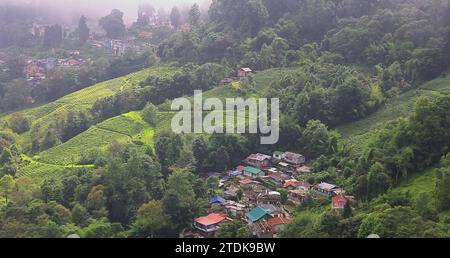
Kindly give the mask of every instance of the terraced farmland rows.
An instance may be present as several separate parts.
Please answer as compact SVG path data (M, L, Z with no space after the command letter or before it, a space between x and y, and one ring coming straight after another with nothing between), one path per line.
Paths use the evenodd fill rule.
M40 162L54 165L67 166L75 164L78 164L83 153L90 150L101 148L105 148L115 140L124 142L128 142L134 139L136 139L145 132L145 137L153 137L152 134L153 129L143 121L138 112L130 112L130 113L109 119L97 125L93 126L86 131L66 142L60 145L40 153ZM150 145L152 138L146 141Z
M38 160L30 160L29 164L21 170L20 175L25 175L35 177L42 174L42 177L57 176L58 173L66 174L65 170L73 170L77 167L83 152L93 149L106 147L115 140L124 141L138 140L151 147L154 145L154 137L164 131L170 130L172 117L177 113L170 110L170 100L158 108L162 111L157 114L158 123L155 128L150 127L142 118L139 112L132 112L115 117L93 126L88 130L75 137L67 142L41 153ZM49 103L47 107L38 107L35 112L32 110L28 111L40 116L36 121L44 126L49 124L56 117L62 115L70 110L74 110L83 107L89 107L99 98L109 96L116 92L137 84L145 78L150 73L155 73L164 74L174 72L174 68L159 68L159 70L153 71L143 71L125 77L102 83L90 88L66 96L57 101ZM259 93L270 87L271 83L279 78L280 74L279 70L272 69L258 73L255 77L255 81L259 82L257 88ZM204 97L217 97L223 100L228 97L232 98L236 97L236 91L229 87L218 87L204 93ZM25 142L29 135L25 134L20 137ZM48 113L42 110L48 108Z
M23 114L33 118L33 127L38 128L38 134L42 138L45 134L48 128L52 123L56 123L59 119L64 118L70 110L74 111L88 109L99 99L111 96L122 90L137 86L142 81L150 75L161 76L166 76L175 72L177 68L161 66L147 69L122 77L117 78L112 80L99 83L93 86L73 93L63 97L53 102L40 106L20 111ZM21 135L17 141L26 149L31 147L30 131ZM13 116L17 113L12 113L0 117L0 127Z
M98 128L122 134L131 137L142 132L142 130L147 126L143 123L140 123L126 116L118 116L120 117L115 117L104 122L96 126Z
M27 164L19 170L18 177L23 177L25 176L31 178L35 181L40 182L44 181L46 179L52 179L59 180L69 173L73 172L80 168L91 169L95 166L91 165L76 165L62 166L43 163L35 160L27 156L22 155L22 160L26 162Z
M95 149L104 147L108 145L114 141L129 141L130 138L127 136L119 133L113 132L107 130L94 127L92 127L85 132L73 138L67 142L45 151L40 153L40 160L45 163L52 164L61 165L65 165L78 164L80 160L83 153L87 151Z

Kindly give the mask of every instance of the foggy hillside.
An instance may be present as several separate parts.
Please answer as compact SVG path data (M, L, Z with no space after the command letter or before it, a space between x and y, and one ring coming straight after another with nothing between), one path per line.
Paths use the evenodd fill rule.
M106 15L109 14L112 9L119 9L125 13L124 19L126 23L130 24L137 19L137 9L140 4L150 4L156 8L154 9L163 9L170 10L173 6L177 6L181 9L187 8L197 2L203 10L207 10L211 1L212 0L125 0L127 1L119 0L45 0L0 0L0 6L5 5L18 5L23 4L32 5L36 7L40 14L44 12L40 10L43 10L48 14L47 17L51 21L63 22L67 25L76 24L73 22L78 22L79 15L86 15L91 19L97 19Z

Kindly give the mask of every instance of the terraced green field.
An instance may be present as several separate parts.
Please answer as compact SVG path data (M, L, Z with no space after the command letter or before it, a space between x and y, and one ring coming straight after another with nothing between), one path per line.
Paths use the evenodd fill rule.
M142 121L142 122L138 120L138 121L128 116L124 115L116 117L115 117L105 121L104 122L97 125L96 127L100 129L103 129L110 132L114 132L131 137L142 132L143 130L147 125Z
M50 125L58 121L58 119L65 117L70 110L75 111L91 108L96 101L103 98L111 96L123 90L135 87L142 81L150 75L159 76L166 76L175 72L176 72L177 68L162 66L149 68L123 77L121 77L108 81L99 83L95 85L73 93L63 97L53 102L33 108L20 111L0 117L0 126L10 119L10 118L18 113L20 113L33 118L33 127L39 128L39 133L44 134L49 126ZM29 147L31 141L29 135L29 131L19 137L18 142L25 147Z
M112 118L92 127L86 131L66 142L53 148L40 153L40 162L51 164L67 166L73 164L78 164L83 153L90 150L104 148L114 141L128 142L133 139L137 140L141 139L145 143L152 145L153 137L153 129L148 124L144 122L139 112L131 112L126 114Z
M67 167L55 165L46 164L33 161L19 170L18 176L20 177L25 176L30 178L34 180L35 182L40 183L46 179L53 179L57 180L62 178L68 174L76 171L77 167Z
M104 147L115 141L124 142L131 140L129 136L99 128L94 126L89 129L85 132L60 145L40 153L40 161L49 164L61 165L65 166L73 164L78 164L84 152Z
M154 146L154 137L171 128L171 121L176 112L170 110L171 100L158 107L160 111L157 115L158 123L154 129L143 120L140 112L132 112L115 117L93 126L85 132L60 145L40 153L37 160L28 158L29 164L21 169L19 175L34 177L41 177L56 176L79 167L90 167L77 165L80 161L83 153L93 149L104 149L115 140L124 142L135 141L140 141L150 147ZM151 73L162 76L175 72L176 68L159 67L145 70L123 77L99 84L64 97L56 101L40 107L22 111L23 113L37 118L34 124L38 124L45 129L50 123L70 110L74 110L91 107L97 99L110 96L121 90L136 85ZM281 71L277 68L259 72L254 77L255 81L256 97L263 94L273 82L280 79L283 75L294 71L294 69L286 69ZM216 97L222 100L238 97L236 90L229 86L215 88L204 93L204 98ZM29 141L29 132L20 136L20 140L24 143ZM0 120L6 121L10 115L0 118Z
M337 130L345 138L358 149L359 148L363 147L370 135L376 132L376 129L379 128L389 122L399 118L408 116L413 111L415 103L420 96L427 96L432 98L440 95L450 93L450 75L445 77L436 79L425 84L424 84L416 90L412 90L405 93L388 101L381 109L361 120L338 127Z

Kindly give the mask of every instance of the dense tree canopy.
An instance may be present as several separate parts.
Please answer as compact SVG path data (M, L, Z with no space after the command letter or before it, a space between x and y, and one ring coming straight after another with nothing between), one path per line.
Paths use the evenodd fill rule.
M99 25L104 29L107 34L108 37L112 39L119 39L124 36L126 31L126 27L124 23L123 18L124 13L119 10L115 9L114 8L109 15L104 17L99 20Z

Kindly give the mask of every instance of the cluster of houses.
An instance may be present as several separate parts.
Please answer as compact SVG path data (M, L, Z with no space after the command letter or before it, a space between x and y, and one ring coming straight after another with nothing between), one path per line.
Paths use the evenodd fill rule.
M76 50L70 52L70 56L67 58L50 58L34 60L28 60L26 65L24 69L24 75L27 80L28 81L33 84L38 84L47 77L47 72L56 68L57 67L67 68L68 67L77 67L85 63L87 61L79 57L80 52Z
M210 199L210 207L207 216L195 219L194 225L195 231L191 237L213 237L215 232L224 224L236 220L243 221L248 227L254 237L263 238L275 238L290 220L295 207L300 205L307 200L330 199L332 203L331 208L338 213L342 212L349 201L353 198L345 195L345 191L335 185L323 182L314 185L306 181L300 181L296 180L313 172L312 168L306 165L306 159L304 155L291 152L281 152L277 151L271 156L259 153L250 155L236 168L220 176L220 186L223 190L222 196L216 196ZM282 194L280 189L284 189Z
M152 47L152 45L148 43L142 42L137 41L136 38L132 37L125 39L110 39L106 38L106 36L98 34L94 34L88 42L92 48L105 49L115 56L120 56L124 55L127 50L133 50L137 52L142 52L145 48ZM139 35L145 38L151 37L152 33L146 31L142 31Z

